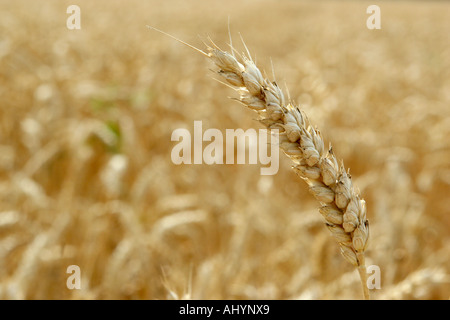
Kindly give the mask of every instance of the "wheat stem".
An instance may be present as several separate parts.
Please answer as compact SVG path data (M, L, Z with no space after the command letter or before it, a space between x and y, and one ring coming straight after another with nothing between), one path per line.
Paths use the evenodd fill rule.
M360 278L363 291L363 295L365 300L370 300L370 294L369 289L367 283L367 272L365 264L365 258L363 253L358 253L358 259L360 263L359 267L358 265L358 270Z

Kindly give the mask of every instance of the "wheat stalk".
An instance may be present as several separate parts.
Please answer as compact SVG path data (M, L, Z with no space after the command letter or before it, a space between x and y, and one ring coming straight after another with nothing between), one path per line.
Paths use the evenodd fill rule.
M206 45L207 53L157 29L150 27L169 36L198 51L210 59L218 68L218 74L233 88L239 93L239 101L249 108L257 112L259 116L259 121L270 130L279 129L279 146L293 162L293 169L308 185L310 193L322 204L319 210L325 221L326 226L338 243L343 257L358 269L363 289L364 299L370 299L367 283L367 277L364 254L368 243L369 231L369 225L366 216L366 204L357 191L353 186L350 174L345 169L343 164L339 165L331 146L326 151L320 131L312 126L304 112L291 103L287 102L282 91L277 84L264 77L252 59L247 48L247 55L240 55L240 59L236 58L235 51L231 43L231 53L222 50L210 40L211 45Z

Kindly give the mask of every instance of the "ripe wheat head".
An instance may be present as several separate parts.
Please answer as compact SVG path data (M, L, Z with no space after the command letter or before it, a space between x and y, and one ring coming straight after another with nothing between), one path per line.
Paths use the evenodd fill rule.
M366 283L367 278L364 254L368 244L369 234L369 225L366 215L366 204L353 184L350 174L344 167L343 163L339 163L330 144L329 149L325 148L323 139L319 130L312 126L305 113L297 106L287 100L277 83L266 78L253 61L247 47L246 54L239 55L231 44L231 53L221 49L211 40L205 52L175 38L179 41L198 51L210 59L218 69L217 73L225 80L228 85L238 92L239 96L238 100L248 108L257 112L260 122L269 130L279 130L279 147L293 162L292 168L307 184L310 192L319 202L321 206L319 211L323 217L327 228L338 243L342 254L345 259L358 269L365 299L369 299L369 291Z

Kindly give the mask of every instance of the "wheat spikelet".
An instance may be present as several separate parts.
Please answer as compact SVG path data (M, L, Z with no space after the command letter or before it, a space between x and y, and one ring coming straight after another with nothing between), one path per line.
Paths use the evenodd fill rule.
M222 50L211 41L211 46L207 46L208 56L219 69L218 74L224 78L226 82L240 93L239 101L249 108L257 112L259 116L259 121L269 129L278 129L280 133L279 146L294 164L292 169L308 184L310 193L320 202L321 206L319 210L326 222L326 226L339 244L343 257L359 270L364 291L364 297L369 299L369 293L366 284L366 274L364 258L364 252L367 246L369 234L369 226L366 217L366 207L365 203L353 186L350 174L345 169L343 164L339 165L331 147L325 151L323 139L319 130L313 127L304 113L296 106L287 102L282 92L276 83L270 81L264 77L249 55L243 56L238 60L234 54Z

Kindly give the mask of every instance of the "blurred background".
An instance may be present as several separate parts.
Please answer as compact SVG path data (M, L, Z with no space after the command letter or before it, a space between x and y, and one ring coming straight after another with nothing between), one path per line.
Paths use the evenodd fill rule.
M184 127L192 131L194 120L203 120L203 129L262 128L250 111L228 97L237 97L232 90L213 80L212 65L200 54L145 26L150 24L201 48L208 35L221 47L228 50L228 18L235 47L243 52L239 32L260 67L270 75L273 63L278 83L289 89L290 97L300 105L350 171L367 204L371 232L366 264L381 267L381 289L371 291L374 299L448 299L450 295L450 38L450 3L427 1L376 1L381 10L381 30L368 30L366 9L373 2L268 0L189 1L0 1L0 299L362 299L358 273L341 256L318 211L318 204L290 167L288 159L280 153L280 170L275 176L260 176L260 165L174 165L171 160L173 130ZM81 8L81 30L67 29L67 6L74 4ZM69 290L66 285L69 264L81 267L81 289Z

